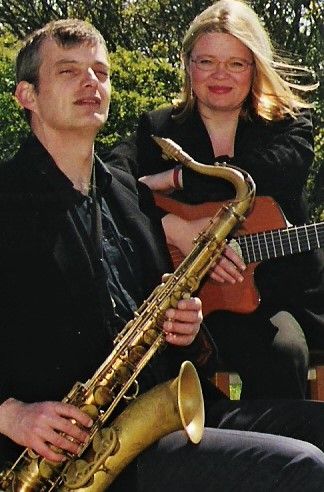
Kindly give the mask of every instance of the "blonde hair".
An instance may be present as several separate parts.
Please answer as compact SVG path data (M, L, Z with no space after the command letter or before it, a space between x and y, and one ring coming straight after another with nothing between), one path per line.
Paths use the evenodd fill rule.
M208 33L226 33L234 36L251 50L254 60L254 75L250 93L240 115L247 116L252 112L267 120L274 120L281 119L288 115L295 117L299 109L312 106L296 94L296 90L303 92L311 91L318 87L317 83L305 85L294 83L288 79L294 80L301 74L313 74L310 70L305 67L290 64L279 58L275 51L268 34L254 10L246 2L239 0L219 0L206 9L194 19L184 37L182 48L182 56L185 67L184 80L181 96L177 103L182 109L179 118L185 118L195 105L195 97L192 93L191 81L188 68L192 51L199 38Z

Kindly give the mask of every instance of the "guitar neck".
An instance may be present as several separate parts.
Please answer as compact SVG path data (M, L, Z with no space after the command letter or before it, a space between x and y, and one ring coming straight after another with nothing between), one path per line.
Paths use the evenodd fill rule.
M284 229L280 229L257 233L253 234L243 235L235 238L239 245L246 264L285 256L308 251L320 248L324 246L324 222L292 227Z

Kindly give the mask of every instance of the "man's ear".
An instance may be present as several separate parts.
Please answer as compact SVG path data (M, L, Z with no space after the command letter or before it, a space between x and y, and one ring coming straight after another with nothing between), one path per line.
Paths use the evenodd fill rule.
M22 81L18 83L18 84L15 91L15 96L22 107L26 109L33 110L35 102L35 90L34 85L25 81Z

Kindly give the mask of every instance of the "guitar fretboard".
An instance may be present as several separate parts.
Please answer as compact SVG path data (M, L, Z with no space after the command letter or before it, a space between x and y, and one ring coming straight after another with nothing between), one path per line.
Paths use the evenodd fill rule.
M324 246L324 222L291 227L285 229L280 229L241 236L235 238L241 249L245 263L261 262L260 261L312 250L320 248Z

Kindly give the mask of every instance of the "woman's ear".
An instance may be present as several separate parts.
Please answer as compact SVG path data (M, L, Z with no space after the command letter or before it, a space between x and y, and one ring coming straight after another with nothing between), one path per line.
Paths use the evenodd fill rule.
M22 107L26 109L33 110L35 102L35 90L34 85L25 81L22 81L18 83L18 84L15 91L15 96L17 100Z

